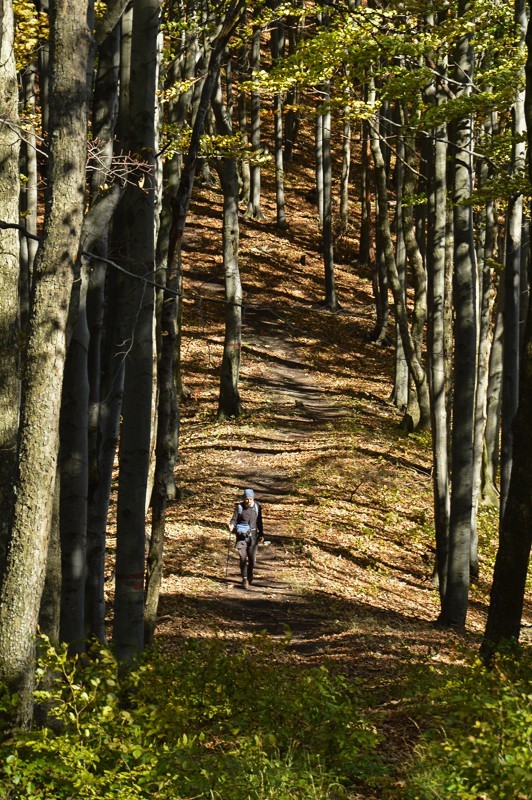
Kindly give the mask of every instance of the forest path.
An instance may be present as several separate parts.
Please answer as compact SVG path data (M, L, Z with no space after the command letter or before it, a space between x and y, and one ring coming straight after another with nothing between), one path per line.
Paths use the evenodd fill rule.
M406 451L400 438L401 459L397 460L381 447L389 432L381 430L394 413L361 378L351 395L336 386L338 381L351 384L354 366L333 352L326 372L314 368L312 345L291 333L285 322L274 315L248 311L244 320L241 389L245 412L239 421L213 425L211 412L202 414L201 399L183 423L182 459L176 479L186 487L182 500L171 508L158 632L162 644L169 648L186 638L220 636L236 641L264 631L279 640L288 635L291 656L319 666L327 658L350 670L364 671L372 684L378 676L391 675L401 666L395 655L408 644L417 650L432 647L439 636L427 623L435 617L436 597L426 580L427 566L418 563L425 547L399 538L395 518L390 538L380 521L389 504L397 475L413 464L409 479L401 478L401 491L428 481L416 451ZM258 548L254 583L246 591L241 584L238 557L226 526L235 504L246 486L252 487L264 510L265 538L270 544ZM353 325L353 314L320 314L334 327ZM407 518L416 514L415 503L409 498L400 532L418 524ZM197 387L207 385L201 375Z
M289 577L292 561L304 558L304 525L294 515L301 508L297 504L292 509L289 501L284 507L289 513L280 521L274 509L282 498L289 499L290 491L285 471L272 469L261 454L268 447L284 447L288 454L293 447L304 448L321 427L348 416L349 410L327 398L309 372L309 366L299 358L289 339L284 325L274 318L263 318L247 313L246 355L260 361L260 375L255 379L269 395L269 401L276 410L278 424L270 433L268 443L263 439L247 440L245 449L233 451L233 476L241 485L253 487L264 508L265 539L267 543L258 547L254 583L245 591L241 585L237 556L231 540L229 567L226 583L227 591L220 594L221 605L235 621L239 618L244 628L260 631L264 630L273 635L283 635L289 629L292 636L292 646L296 648L314 640L327 627L328 611L307 600L303 587ZM295 524L300 540L295 542L286 538L287 530Z

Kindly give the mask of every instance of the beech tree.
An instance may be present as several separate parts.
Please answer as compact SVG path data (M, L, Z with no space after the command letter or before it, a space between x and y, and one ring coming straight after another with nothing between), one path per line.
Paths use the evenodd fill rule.
M532 543L532 428L530 424L532 396L532 314L528 313L520 361L518 401L513 430L512 465L507 496L500 523L499 542L494 571L488 616L482 647L483 657L489 661L495 649L505 640L519 640L526 582ZM528 147L532 147L532 24L529 20L526 32L526 40L528 55L526 66L526 91L523 101L526 119ZM516 1L517 18L523 30L523 5ZM528 261L527 282L530 288L532 276L531 265ZM529 176L532 181L532 166L528 163ZM513 248L516 244L510 240Z
M2 279L0 293L0 351L2 355L0 371L0 448L3 455L0 461L0 583L5 562L14 496L14 480L16 472L17 439L19 408L19 315L18 292L19 270L19 235L14 227L1 230L0 236L2 255ZM14 50L14 21L12 4L7 0L0 6L0 165L0 221L17 226L19 214L19 148L20 138L18 126L17 77Z
M49 186L44 226L44 237L37 255L28 328L28 342L22 386L22 398L16 493L5 568L0 597L0 678L23 697L20 711L21 721L27 721L30 714L34 639L44 578L57 464L59 428L57 410L60 403L66 348L66 328L68 307L79 249L84 205L87 129L87 68L91 37L88 22L89 0L52 0L50 7L50 45L51 61Z
M119 472L114 641L121 662L131 662L154 637L163 564L165 522L177 450L181 382L179 352L183 282L181 245L197 171L210 180L213 160L220 178L225 304L218 419L236 418L243 408L239 390L243 295L239 261L239 205L244 199L249 216L260 218L260 160L268 126L259 127L265 97L273 99L277 223L285 227L283 171L292 158L298 128L311 114L316 123L316 180L327 307L337 310L333 240L337 198L340 230L346 230L348 197L361 197L360 265L372 264L376 313L375 344L393 344L388 329L389 287L396 319L396 375L393 397L408 428L432 428L437 570L444 625L465 625L470 577L478 568L475 517L480 495L482 456L494 498L499 449L502 341L505 347L502 428L504 474L500 555L488 641L515 634L527 540L512 543L517 519L528 520L510 470L514 456L525 485L526 453L512 453L512 421L515 411L526 232L521 205L525 192L520 43L510 30L508 9L465 0L448 9L421 14L417 5L304 7L299 18L278 4L253 12L251 29L242 26L246 3L234 0L218 7L147 0L113 0L94 24L91 2L51 3L50 63L44 46L38 59L39 113L50 143L48 165L39 167L47 182L46 212L36 264L29 249L37 234L36 159L30 158L35 126L22 149L21 169L27 173L32 194L22 205L26 231L19 257L17 71L13 56L13 14L9 0L1 4L0 213L4 263L0 305L1 386L0 443L5 454L0 467L0 555L4 573L0 586L0 677L29 694L33 644L44 581L48 590L39 615L47 630L55 630L58 594L62 596L60 638L80 652L89 636L105 640L104 571L109 502L117 443ZM493 311L497 242L505 239L506 278ZM361 126L361 170L349 170L351 128ZM503 77L493 75L493 58L507 49L511 54ZM164 9L166 46L163 79L159 81L161 13ZM24 103L31 107L34 88L29 73L21 79ZM343 166L339 191L333 179L334 156ZM85 175L87 122L91 116L88 179ZM509 572L510 551L518 554L520 572ZM98 46L91 110L87 97ZM146 512L151 493L151 534L147 543ZM495 141L498 125L514 150ZM350 193L350 179L359 174L360 191ZM270 44L272 65L259 66ZM345 139L330 134L342 124ZM524 31L522 2L516 15ZM157 108L158 86L163 86L161 108ZM516 584L509 602L507 581ZM248 194L246 164L252 171ZM166 115L159 131L157 113Z

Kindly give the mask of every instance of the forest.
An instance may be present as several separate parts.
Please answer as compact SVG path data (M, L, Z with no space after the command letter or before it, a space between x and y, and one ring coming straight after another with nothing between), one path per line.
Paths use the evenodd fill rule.
M532 316L529 305L532 106L532 32L526 0L256 0L0 0L0 780L4 800L381 800L532 800L532 660ZM253 489L265 530L251 528L257 567L241 565L232 519L249 521L243 496Z

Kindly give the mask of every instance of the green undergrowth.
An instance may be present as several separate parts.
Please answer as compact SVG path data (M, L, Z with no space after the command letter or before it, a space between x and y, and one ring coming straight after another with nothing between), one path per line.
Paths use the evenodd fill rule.
M263 635L235 645L221 639L188 641L173 657L154 652L126 676L121 676L111 653L103 648L82 659L73 659L45 644L38 674L42 684L35 697L48 712L50 726L0 737L0 797L4 800L30 798L48 800L192 800L342 800L368 798L395 800L530 800L532 793L530 762L532 730L532 668L529 651L500 655L489 671L466 652L449 661L409 661L405 653L399 680L367 691L362 683L325 668L311 668L292 663L285 647ZM385 741L383 712L375 710L393 695L400 716L413 721L418 732L415 743ZM0 723L3 730L13 710L13 698L0 692Z
M410 688L406 690L411 704L411 712L423 732L415 748L401 796L408 800L438 800L442 798L457 800L532 800L532 665L530 649L497 656L492 667L488 670L478 661L469 657L462 662L444 668L421 666L409 672Z
M44 798L51 800L110 798L114 800L204 798L215 800L290 800L300 798L315 800L350 798L355 786L369 786L378 782L383 770L377 754L379 735L356 685L324 668L305 668L280 661L276 646L265 635L237 648L217 639L189 641L173 659L156 653L121 680L111 653L101 649L90 658L70 660L64 652L48 647L38 672L42 680L54 676L52 689L37 691L38 702L47 705L53 725L3 739L0 746L0 795L3 799ZM11 700L3 697L2 714L9 714Z

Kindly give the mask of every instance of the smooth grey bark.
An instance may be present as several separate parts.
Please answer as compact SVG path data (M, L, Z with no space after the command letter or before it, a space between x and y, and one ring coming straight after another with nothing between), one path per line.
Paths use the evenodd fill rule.
M60 639L68 644L71 652L83 652L85 645L87 558L87 542L89 483L93 484L95 474L89 481L89 447L92 452L91 464L94 469L94 449L97 445L97 421L90 389L89 369L90 333L88 314L88 295L91 272L90 259L83 256L77 291L72 295L70 316L75 320L69 343L64 373L60 423L60 525L62 582ZM110 189L96 195L85 217L82 235L82 245L89 252L100 249L106 237L111 218L118 204L122 191L118 183ZM100 344L98 339L93 345L91 366L94 367L94 347ZM101 574L97 579L103 583L103 568L100 564ZM99 390L100 375L95 381ZM97 566L91 559L91 567ZM97 576L91 575L91 583ZM96 377L92 371L93 384Z
M497 486L497 477L499 462L500 420L502 388L503 341L504 331L503 315L504 295L504 281L499 279L495 303L493 334L489 358L486 412L486 421L484 439L482 474L482 495L483 501L495 506L499 504L499 492Z
M415 383L420 405L420 425L422 419L424 424L430 424L430 401L426 373L417 356L413 339L408 324L408 319L405 299L402 292L396 265L389 219L387 184L385 163L381 149L378 132L375 119L372 119L370 128L371 146L375 166L376 176L378 211L378 222L382 237L383 255L386 262L387 272L394 299L396 318L400 331L411 377Z
M361 163L360 186L360 200L361 214L359 248L359 264L362 266L370 266L374 260L374 249L371 243L371 200L370 175L369 130L368 123L365 121L361 123ZM377 317L378 315L378 307L376 295L375 300L377 308Z
M395 223L396 261L398 276L404 296L406 292L406 249L404 236L402 206L403 202L403 188L405 167L404 166L405 152L403 135L399 134L397 138L397 160L395 173L396 183L396 208ZM409 396L409 372L398 325L396 322L395 364L394 386L391 399L394 404L400 411L405 412L407 408Z
M72 337L69 342L64 372L60 422L60 450L59 467L60 495L61 587L60 639L68 644L72 654L84 651L85 617L86 538L87 530L88 458L88 425L89 385L87 364L89 343L89 331L87 322L86 303L89 276L87 266L83 265L80 277L80 289L75 311L76 321Z
M248 108L246 92L239 88L237 98L237 104L239 133L244 150L249 149L248 118ZM241 181L240 190L240 199L247 209L249 207L251 188L251 176L250 163L248 158L242 158L239 164ZM248 49L244 44L239 50L237 68L240 84L249 78L249 68Z
M90 567L101 569L99 577L92 575L87 583L88 548L89 484L93 485L97 477L94 473L89 479L90 466L95 469L98 425L95 393L100 391L100 363L94 364L94 349L100 346L100 333L92 315L89 326L88 296L92 272L98 272L101 262L92 263L89 257L83 255L77 291L71 301L71 315L75 320L66 358L61 408L60 446L60 526L62 582L60 639L68 644L71 652L81 652L85 649L86 627L86 587L96 580L103 583L103 565L90 559ZM87 252L101 252L106 241L109 224L122 194L122 187L116 182L107 190L95 189L83 226L82 245ZM91 329L96 335L96 341L92 343L91 368L98 367L98 375L89 372L89 355L91 348ZM92 313L99 313L95 306L94 283L92 283ZM100 179L112 181L109 175L100 175ZM103 295L100 299L103 314ZM91 557L94 543L91 538ZM112 150L108 154L109 167Z
M224 346L221 370L219 404L217 418L221 420L238 417L243 412L238 389L240 366L241 342L241 314L242 292L238 264L239 226L238 219L238 187L236 165L233 159L227 157L224 161L222 176L222 187L224 195L223 224L223 258L225 278L225 295L226 301Z
M361 201L362 205L360 243L360 264L370 266L376 315L376 322L370 338L378 347L389 343L388 336L389 306L388 277L387 273L382 232L382 227L379 220L380 206L377 201L375 211L375 226L372 225L372 197L370 176L374 174L370 169L371 133L370 122L363 123L362 144ZM371 124L379 126L378 117Z
M405 161L404 196L401 210L403 218L403 230L407 257L411 268L414 291L414 303L411 327L412 340L417 361L422 365L422 357L424 334L427 315L427 307L426 274L424 260L417 240L412 200L417 184L416 172L418 167L414 138L408 135L405 139ZM407 427L426 429L430 428L430 404L426 405L427 397L421 397L416 384L416 398L412 397L411 391L407 411Z
M101 318L88 314L91 321L91 345L101 338L100 348L89 352L89 375L93 374L97 365L101 370L101 379L98 386L99 394L97 413L93 418L92 401L89 408L90 473L89 478L87 536L87 564L85 610L85 639L94 638L102 642L106 640L104 578L107 522L116 449L118 443L120 414L123 392L125 362L123 353L124 333L121 323L121 306L118 299L127 292L128 285L123 276L112 271L105 277L100 273L97 277L106 281L105 315ZM92 288L94 295L93 299L98 302L99 285L95 284ZM97 335L94 326L102 324L102 336ZM91 392L97 388L91 384ZM92 444L92 433L96 437ZM92 425L97 425L95 432ZM93 272L92 279L97 278Z
M448 571L446 591L441 618L442 624L460 628L464 626L468 608L473 477L473 433L476 368L477 325L476 312L476 264L473 231L472 209L467 203L472 191L473 173L472 161L473 139L472 118L468 116L454 122L452 127L454 234L454 283L455 313L454 336L455 347L452 441L452 476ZM473 69L473 52L469 35L463 35L457 45L455 60L457 64L455 78L459 86L457 93L465 96L470 92ZM459 0L459 15L465 15L469 6L467 0Z
M88 430L88 454L89 464L86 551L85 616L85 637L105 641L104 565L105 560L106 526L112 467L105 458L104 453L111 440L113 457L117 438L118 410L109 431L109 409L114 407L113 382L107 379L109 366L103 351L104 318L109 326L109 335L112 339L113 302L110 295L106 298L107 265L100 259L108 257L109 221L115 211L123 190L112 174L113 141L118 113L118 82L120 58L120 24L111 31L98 47L98 68L96 76L93 102L92 129L94 138L99 150L100 166L91 173L91 190L92 204L85 221L84 248L97 256L91 260L87 299L87 323L89 331L89 347L87 357L87 365L89 384ZM112 187L108 191L100 188L108 184ZM112 279L107 279L108 287L114 284Z
M224 346L220 377L220 392L217 419L221 420L238 417L242 411L238 386L239 380L241 352L242 294L238 257L239 253L238 186L238 177L236 159L227 156L223 161L220 172L224 200L223 209L223 237L222 246L225 281L225 327ZM213 107L219 131L224 135L230 135L232 128L230 119L221 101L221 91L220 86L213 100Z
M238 96L238 108L239 130L241 136L243 147L247 148L249 144L247 114L247 103L246 96L244 91L239 91ZM241 176L240 199L247 208L250 202L251 184L251 173L249 159L244 157L240 163Z
M528 283L528 273L530 257L531 239L531 226L530 219L524 217L523 222L522 241L521 277L520 312L520 349L521 353L524 339L524 331L529 307L530 293Z
M342 145L342 169L340 187L340 209L339 213L340 221L340 234L346 234L349 226L349 193L350 179L351 157L351 148L352 128L350 118L350 106L346 105L344 109L343 134Z
M2 279L0 290L0 448L2 455L0 462L0 582L5 561L7 545L15 496L17 435L19 418L20 388L19 371L19 298L18 294L19 272L19 237L16 228L2 230L0 236L2 259ZM18 92L16 68L13 48L14 32L14 20L11 0L5 0L0 7L0 24L2 33L0 40L0 162L0 219L8 224L17 225L19 220L19 148L20 142L18 128Z
M288 109L285 120L284 161L287 164L293 161L295 147L296 149L300 123L300 116L298 108L300 96L300 87L297 85L290 88L287 94L286 103ZM296 50L302 34L303 20L299 17L289 17L287 21L288 57L293 56Z
M335 312L338 308L338 303L336 291L334 260L333 225L332 190L331 126L330 95L330 85L327 81L321 88L322 96L322 107L318 112L321 122L322 133L321 138L322 155L321 160L323 198L322 219L322 245L325 279L325 305L330 310Z
M275 168L276 208L277 225L280 230L286 230L287 224L285 206L284 177L283 148L283 107L282 96L280 92L275 94L273 102L274 122L274 146ZM271 43L272 63L274 67L283 56L285 40L284 25L283 19L279 19L273 23L271 35Z
M482 474L486 421L487 397L489 374L489 362L492 336L493 298L492 283L493 271L491 266L494 255L494 238L495 231L494 202L491 198L486 204L480 227L478 255L479 289L479 324L477 366L477 386L475 398L474 442L473 457L473 471L472 525L470 571L471 577L477 579L479 574L478 551L478 533L477 524L478 508L481 494ZM490 170L488 163L482 163L479 180L481 184L489 178ZM491 117L485 124L485 133L489 136L493 130Z
M512 467L513 433L512 428L518 402L520 343L521 275L523 219L523 194L511 196L508 206L507 218L505 264L504 279L505 283L504 306L503 376L501 413L500 514L502 519L504 514ZM526 143L523 138L526 128L524 101L524 89L518 91L512 110L512 171L517 175L525 169ZM527 23L526 0L517 0L515 4L515 21L521 36L521 44L524 45Z
M431 162L432 175L429 171L428 239L427 258L428 304L428 331L427 340L429 381L431 396L431 416L433 463L432 477L433 481L434 511L436 548L436 567L441 603L446 591L450 506L448 421L445 372L445 335L446 253L445 249L446 229L447 179L447 127L443 124L433 129L433 158ZM436 102L444 102L440 94Z
M18 457L19 466L14 513L5 572L0 598L0 677L23 697L20 709L21 722L27 722L31 713L31 690L33 670L34 640L45 573L57 463L59 432L58 415L66 350L65 336L69 301L74 277L74 265L78 256L84 203L87 124L87 94L86 79L90 37L87 0L55 0L51 5L51 62L49 191L46 208L42 243L39 248L35 265L27 354L22 386L22 407Z
M134 0L132 36L128 144L133 153L138 153L145 165L140 186L129 185L124 196L125 226L123 233L129 271L140 277L129 284L127 313L130 327L130 339L126 358L120 435L117 510L117 536L113 638L117 659L129 664L142 652L144 645L144 585L146 526L146 500L151 451L151 438L153 375L153 339L154 297L153 288L141 279L153 279L155 264L155 103L160 5L160 0Z
M316 200L319 228L321 233L323 231L324 209L324 179L323 156L323 115L320 110L321 106L321 102L316 104L315 137L315 167L316 189Z
M251 162L250 179L250 194L248 206L245 217L255 219L263 219L263 214L261 208L261 170L260 165L256 160ZM251 128L251 134L250 138L252 154L259 155L261 150L261 109L260 92L257 87L251 90L251 106L250 110ZM255 87L260 69L261 28L257 25L253 31L251 47L251 79Z
M386 246L383 233L383 227L381 223L381 209L377 198L375 213L375 240L374 257L371 258L372 284L376 310L376 323L370 339L378 346L383 346L391 344L388 335L388 327L390 311L389 300L389 283L385 250Z

